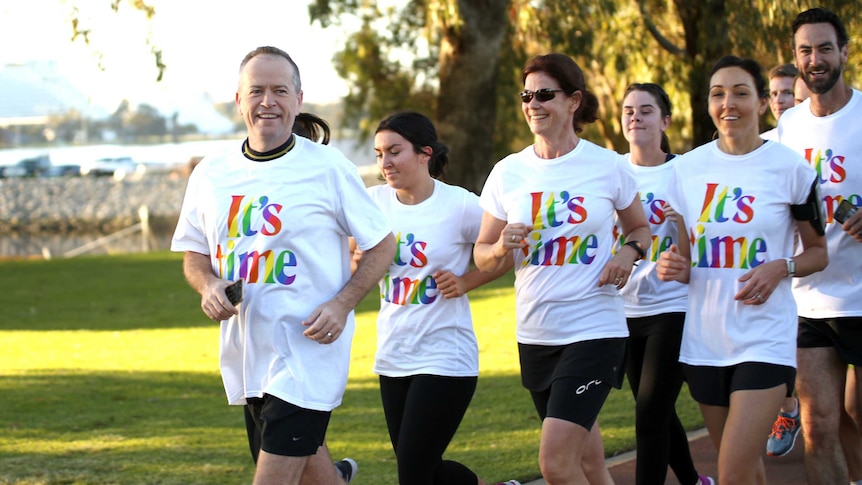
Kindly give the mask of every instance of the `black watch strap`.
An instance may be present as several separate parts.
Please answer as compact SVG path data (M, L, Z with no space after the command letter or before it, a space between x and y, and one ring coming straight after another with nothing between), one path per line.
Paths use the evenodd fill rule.
M644 259L646 254L643 244L638 241L631 241L625 242L625 246L629 246L636 250L638 257L636 261Z

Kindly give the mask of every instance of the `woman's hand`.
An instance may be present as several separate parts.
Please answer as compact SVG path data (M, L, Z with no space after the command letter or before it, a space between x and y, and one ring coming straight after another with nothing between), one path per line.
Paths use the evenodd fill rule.
M614 257L610 259L603 269L598 285L600 287L609 284L613 284L618 289L622 289L627 282L634 266L635 259L623 253L622 248Z
M674 223L678 223L679 219L679 215L669 203L665 202L662 209L666 220Z
M435 279L438 291L447 299L457 298L462 296L467 293L468 290L462 278L449 271L442 270L434 272L433 277Z
M734 300L741 301L747 305L759 305L765 303L778 285L781 279L787 277L787 266L784 258L759 265L741 276L738 281L745 283L738 293L734 296Z
M682 283L687 283L690 275L691 264L689 260L679 252L679 248L676 244L672 244L668 250L661 253L656 263L656 272L660 280L665 281L678 281Z

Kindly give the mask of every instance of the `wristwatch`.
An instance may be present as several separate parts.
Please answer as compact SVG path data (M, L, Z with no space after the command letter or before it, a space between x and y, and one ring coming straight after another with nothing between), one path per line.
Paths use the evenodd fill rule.
M645 249L642 243L635 240L625 242L625 246L629 246L633 248L637 253L638 257L636 260L636 262L645 258Z
M788 275L788 277L794 277L796 273L796 267L795 260L792 258L785 258L786 264L786 268Z

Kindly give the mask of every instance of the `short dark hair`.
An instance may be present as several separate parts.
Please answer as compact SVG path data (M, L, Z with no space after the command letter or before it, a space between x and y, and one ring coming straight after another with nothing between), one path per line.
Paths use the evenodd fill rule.
M748 73L752 76L757 93L760 98L767 98L769 95L768 84L763 74L763 70L759 63L752 59L742 58L735 56L730 55L720 58L714 65L710 73L711 78L718 70L729 67L739 67Z
M776 77L784 77L795 78L798 73L797 69L793 64L787 63L785 64L781 64L774 67L770 70L767 76L769 80L770 80Z
M273 55L281 57L287 60L292 67L294 71L293 81L297 94L301 91L301 81L299 68L289 54L283 50L279 48L271 46L261 46L249 52L243 59L240 65L240 73L248 62L255 57L262 55Z
M845 47L849 41L848 35L843 23L835 13L825 8L817 8L810 9L800 13L795 19L792 24L793 41L795 46L795 35L797 31L802 25L818 23L828 23L832 25L835 30L839 49Z
M428 153L421 149L428 146L432 150L428 164L429 174L436 179L445 180L444 168L448 161L448 147L438 139L436 128L429 118L422 114L414 111L405 111L390 115L379 123L374 134L384 131L391 131L398 134L413 145L414 152L418 154Z
M567 55L558 53L536 56L528 62L523 71L522 82L525 82L528 75L537 72L542 72L556 79L563 91L570 96L579 90L582 94L582 102L573 115L575 133L582 132L582 123L592 123L598 119L598 99L594 94L586 89L585 81L583 72L576 62Z

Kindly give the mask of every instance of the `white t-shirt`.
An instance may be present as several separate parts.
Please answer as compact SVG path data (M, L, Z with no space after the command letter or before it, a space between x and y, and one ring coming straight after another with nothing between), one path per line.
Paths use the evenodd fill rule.
M850 101L837 112L829 116L815 117L810 111L810 99L786 111L780 119L778 129L781 142L803 156L817 172L826 220L826 233L829 264L824 270L802 278L794 278L793 292L797 302L799 315L810 318L862 317L862 245L846 233L833 217L834 211L842 199L847 199L857 207L862 206L862 93L854 88Z
M788 206L805 202L816 173L797 155L779 143L765 141L759 148L745 155L732 155L721 152L715 140L678 158L669 189L668 201L684 219L691 243L692 261L687 310L679 361L693 365L725 367L745 362L763 362L796 367L796 309L788 278L782 279L763 305L746 305L733 297L746 284L738 279L757 265L791 256L796 225Z
M773 128L773 129L768 130L760 134L760 137L763 139L773 141L779 141L778 138L778 133L777 128Z
M651 230L652 237L650 242L641 241L646 248L646 257L637 263L627 283L620 292L623 297L627 317L634 318L673 312L686 312L688 286L675 281L667 282L659 280L655 268L655 262L661 253L670 248L671 244L678 243L677 224L666 219L664 211L668 186L678 156L660 165L656 166L642 166L629 162L637 183L641 203ZM617 222L615 229L616 238L615 253L621 246L623 236ZM630 160L628 153L625 159Z
M190 177L179 221L170 247L174 251L192 251L210 256L214 273L225 280L245 279L244 299L236 316L221 322L220 367L229 403L245 404L247 397L261 397L265 392L303 408L327 411L339 406L346 385L354 323L353 312L349 314L343 334L333 344L323 345L301 335L307 327L302 324L314 308L335 296L350 278L350 255L347 236L353 236L362 250L376 246L390 231L380 210L370 199L354 165L337 150L296 136L296 145L284 157L260 163L244 158L238 146L235 152L203 159Z
M406 205L398 201L395 190L387 185L380 185L369 188L369 193L385 214L395 235L398 249L388 272L380 282L381 309L377 321L377 350L374 373L390 377L399 377L426 374L458 377L478 375L478 347L473 327L469 303L466 295L453 299L446 299L437 289L433 274L442 269L461 276L468 271L473 247L481 225L482 211L476 195L460 187L452 186L435 180L434 190L431 196L420 204Z
M613 285L597 286L600 275L612 252L614 212L629 207L637 195L636 183L628 163L621 155L581 139L574 150L558 158L543 159L536 156L532 145L499 161L491 171L481 194L480 205L492 216L510 223L523 223L534 228L526 237L527 247L514 252L517 325L517 341L525 344L560 345L593 339L627 337L628 333L621 297Z

